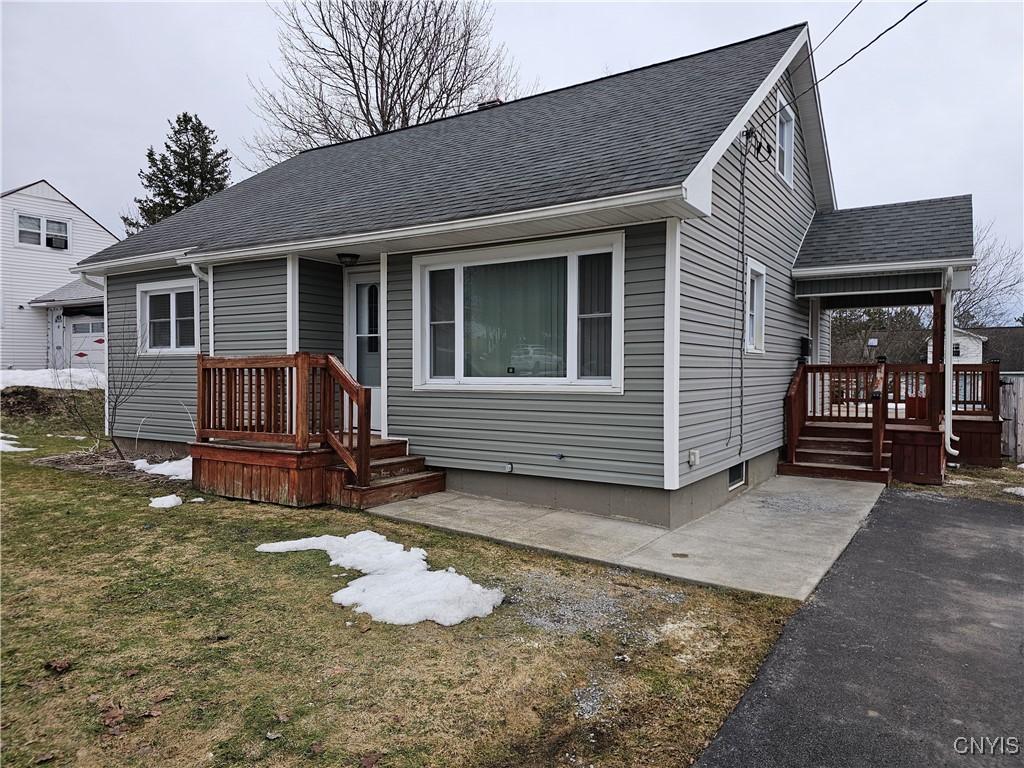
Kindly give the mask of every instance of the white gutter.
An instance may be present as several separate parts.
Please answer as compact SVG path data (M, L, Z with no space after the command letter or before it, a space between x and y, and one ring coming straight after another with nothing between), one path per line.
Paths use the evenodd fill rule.
M81 275L88 274L103 275L117 271L133 271L133 268L152 268L162 266L175 266L180 258L186 254L185 248L167 251L130 257L125 257L86 264L78 264L68 268L71 273Z
M192 272L197 278L206 283L209 283L209 274L202 271L197 263L190 264Z
M465 219L340 236L235 248L215 251L194 251L177 259L179 264L202 263L283 256L301 251L371 245L410 238L451 233L494 226L517 224L572 215L593 213L605 210L647 204L672 203L687 208L688 193L684 185L676 184L671 186L584 201L561 204L526 210Z
M89 286L97 289L101 291L105 291L105 283L97 282L84 272L77 272L78 275L82 282ZM76 271L73 267L70 271L74 272Z
M952 295L953 267L947 267L945 284L943 288L945 304L944 350L944 395L945 399L944 442L946 451L952 456L958 456L960 452L952 447L952 441L959 441L958 437L953 434L953 389L954 367L953 362L953 304Z
M972 257L958 259L914 261L902 262L890 262L875 265L859 263L851 265L816 267L794 268L791 275L795 278L831 277L838 276L871 275L881 272L889 273L898 272L938 270L950 268L974 268L977 264L977 259Z

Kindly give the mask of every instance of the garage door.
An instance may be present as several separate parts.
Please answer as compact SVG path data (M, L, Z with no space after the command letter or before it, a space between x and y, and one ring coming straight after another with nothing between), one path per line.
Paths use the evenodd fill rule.
M70 363L73 368L90 368L95 370L104 371L105 365L105 330L103 320L88 316L72 316L66 318L66 327L70 327Z

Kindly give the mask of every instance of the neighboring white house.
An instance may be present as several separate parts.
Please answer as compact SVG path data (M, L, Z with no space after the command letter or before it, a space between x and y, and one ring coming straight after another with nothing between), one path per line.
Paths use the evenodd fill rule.
M961 329L956 328L953 335L953 363L958 364L979 364L983 362L983 347L987 337ZM927 363L932 363L932 342L929 338L927 348Z
M0 199L0 269L2 328L0 336L0 367L26 369L92 366L102 369L104 361L103 292L75 278L68 269L81 260L117 242L117 238L45 179L3 193Z

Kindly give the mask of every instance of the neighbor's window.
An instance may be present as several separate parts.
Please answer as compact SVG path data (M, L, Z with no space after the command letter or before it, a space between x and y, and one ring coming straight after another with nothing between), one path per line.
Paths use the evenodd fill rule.
M793 179L794 114L780 93L777 102L776 170L783 177L788 184L792 185Z
M47 219L46 224L46 246L53 249L64 250L68 249L68 224L64 221L56 221Z
M18 242L24 244L41 245L41 219L37 217L18 215Z
M17 218L18 232L18 243L33 245L42 245L57 250L67 250L69 242L68 231L68 222L60 220L46 219L39 217L19 214Z
M961 350L960 343L953 343L952 348L952 353L954 357L959 357L961 354Z
M746 335L745 345L748 352L763 352L765 348L765 310L766 270L764 266L755 260L749 258L747 268L746 315L745 319Z
M616 372L615 355L621 348L621 309L615 310L616 296L621 300L621 255L615 255L622 237L599 236L569 241L564 246L582 245L568 252L557 242L465 254L462 263L449 263L460 256L427 257L422 268L423 326L422 382L448 384L557 384L610 386ZM604 248L586 248L587 243L602 242Z
M142 348L146 351L160 352L165 351L195 353L197 346L196 333L197 285L195 281L183 281L173 284L157 284L139 287L140 334L142 338Z

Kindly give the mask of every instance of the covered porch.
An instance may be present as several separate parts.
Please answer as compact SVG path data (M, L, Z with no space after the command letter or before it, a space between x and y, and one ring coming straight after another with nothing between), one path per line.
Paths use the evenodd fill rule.
M785 398L786 444L780 474L942 484L947 462L996 466L1000 463L999 361L970 365L952 364L952 303L956 292L969 290L973 258L970 198L948 198L834 212L817 216L806 237L794 269L796 296L810 302L812 318L821 310L918 306L930 306L932 362L889 361L883 356L870 363L848 364L804 358L799 361Z

